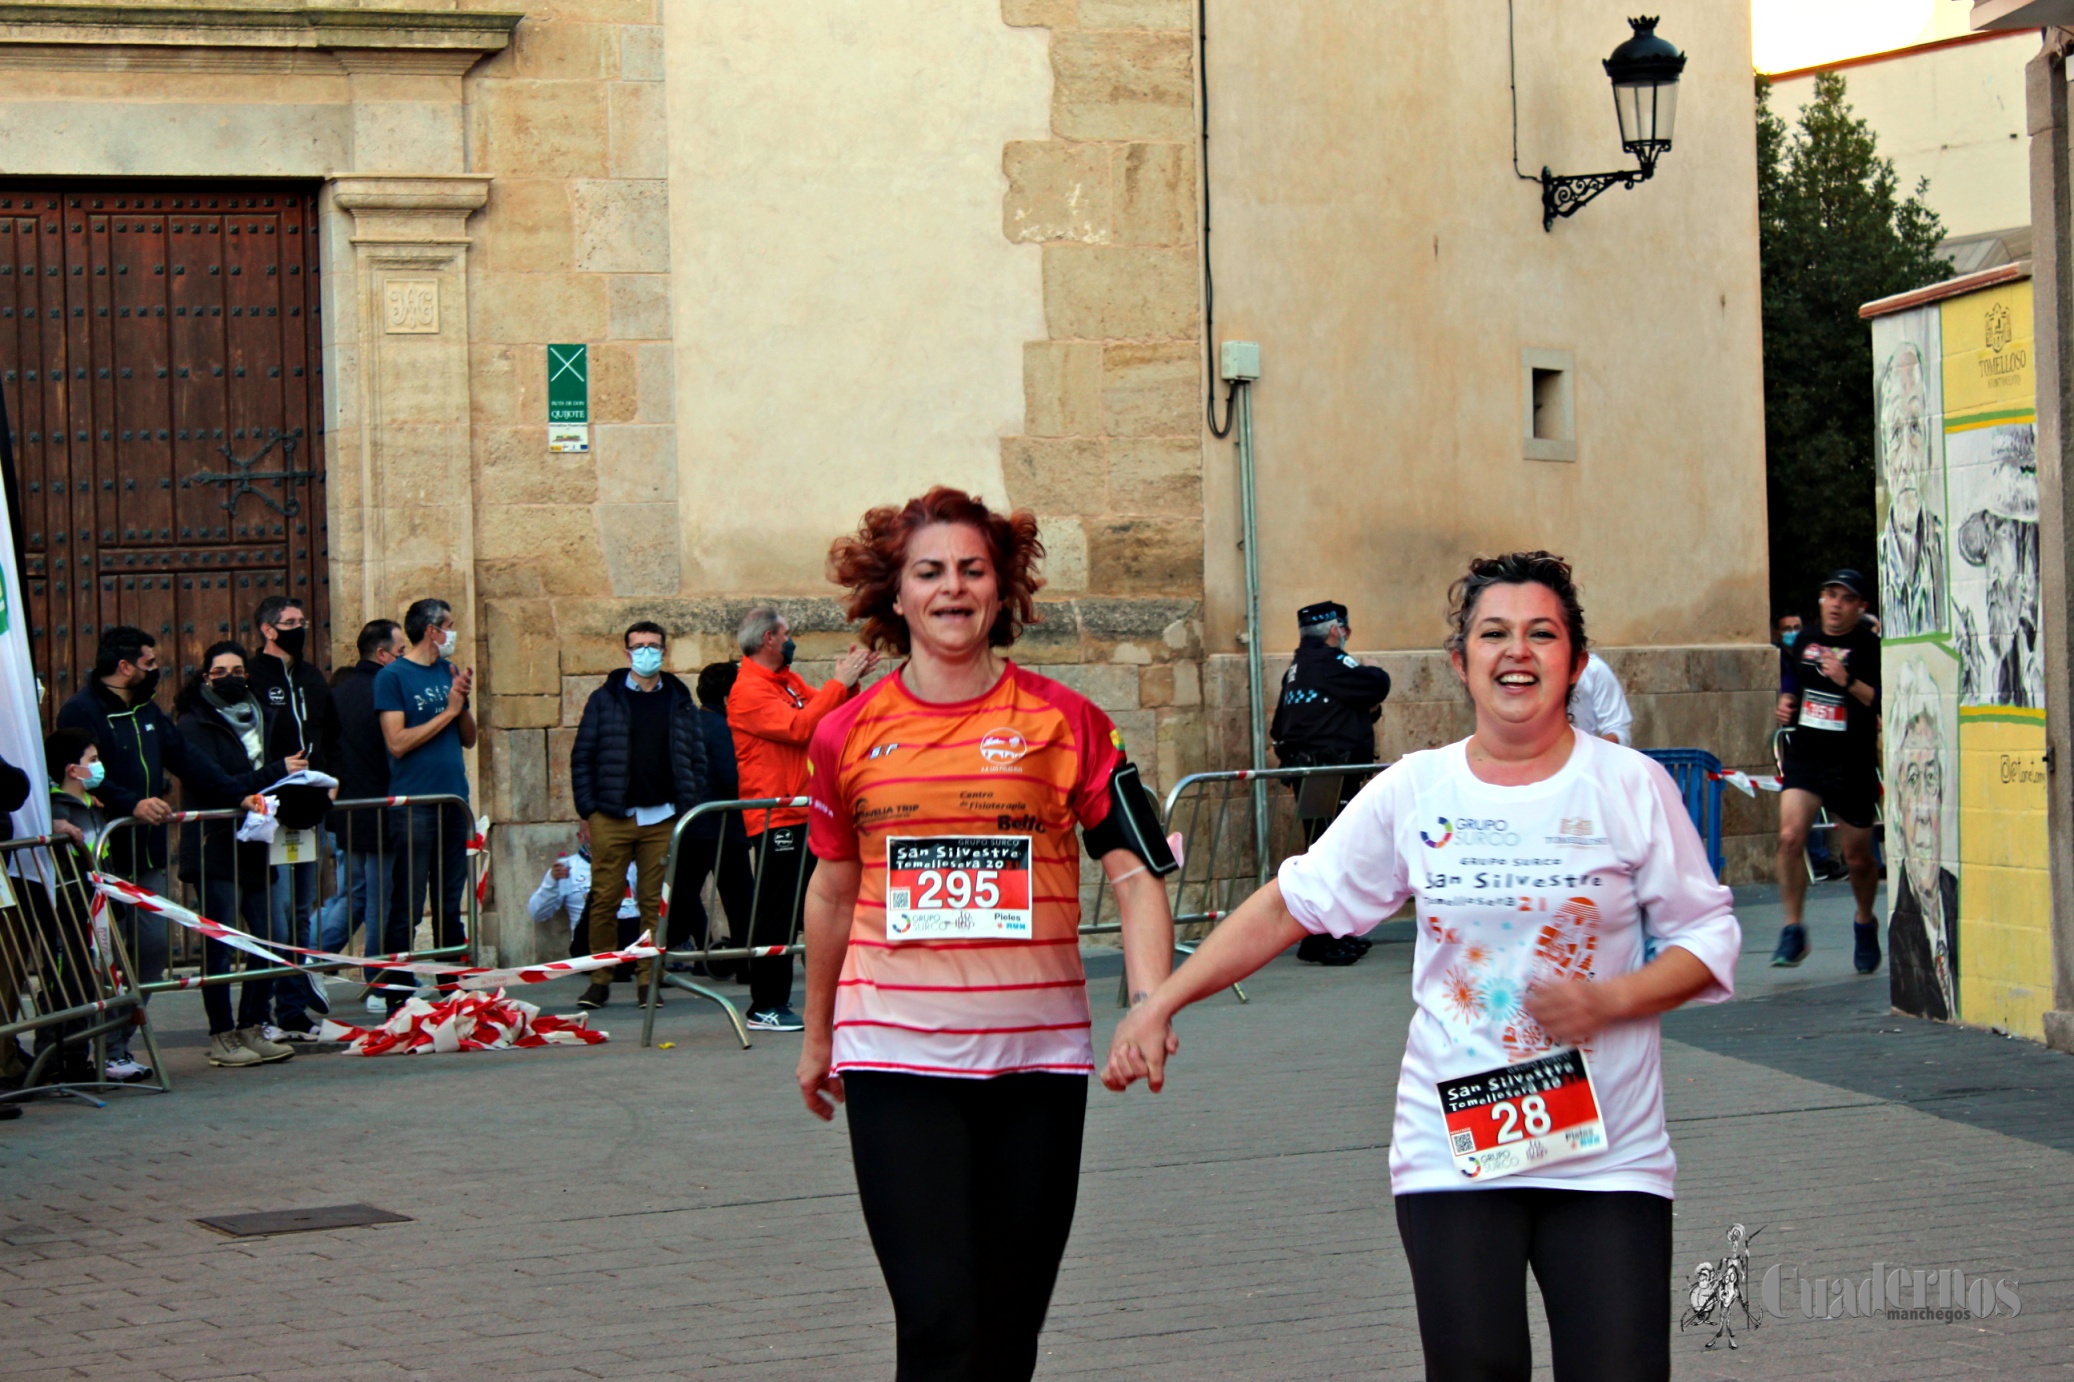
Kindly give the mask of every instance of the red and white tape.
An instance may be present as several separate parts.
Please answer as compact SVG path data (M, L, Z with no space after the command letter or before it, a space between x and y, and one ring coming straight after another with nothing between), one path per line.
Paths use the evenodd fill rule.
M276 965L293 965L295 954L319 961L451 978L439 988L484 991L515 984L533 984L653 958L663 953L646 932L629 948L540 965L492 969L448 962L414 961L406 953L392 956L353 956L266 940L210 919L124 879L97 873L91 876L99 898L117 901L163 916L177 924ZM189 981L183 986L197 986L198 981Z
M327 1020L320 1025L320 1040L346 1042L346 1054L365 1056L450 1053L561 1045L596 1045L609 1040L606 1033L589 1029L587 1013L571 1019L545 1014L535 1005L507 997L500 991L493 995L479 992L462 993L436 1003L414 998L400 1007L379 1028L362 1028Z
M1755 776L1735 770L1721 770L1708 772L1708 779L1725 783L1754 798L1758 789L1775 793L1783 791L1783 780L1777 776Z

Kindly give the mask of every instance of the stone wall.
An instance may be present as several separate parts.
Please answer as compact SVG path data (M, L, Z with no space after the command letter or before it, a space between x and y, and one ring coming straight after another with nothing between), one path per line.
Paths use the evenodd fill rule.
M1770 746L1777 681L1777 653L1769 645L1596 649L1620 678L1635 716L1635 748L1702 748L1714 753L1727 766L1766 776L1775 772ZM1393 687L1377 729L1377 759L1384 762L1466 737L1475 727L1465 692L1441 652L1356 652L1357 658L1390 671ZM1204 710L1209 736L1206 760L1215 767L1244 767L1249 755L1246 660L1240 655L1215 655L1204 662ZM1726 882L1749 883L1771 879L1778 816L1776 796L1760 792L1754 801L1729 788L1724 794L1723 844ZM1266 664L1270 701L1290 659L1280 654Z
M1002 206L1002 231L1012 242L1042 246L1046 337L1024 345L1024 432L1001 439L1001 462L1011 502L1037 511L1052 558L1047 567L1054 592L1198 598L1203 584L1202 367L1197 209L1194 5L1187 0L1001 0L1008 24L1049 28L1053 84L1051 138L1007 144L1001 163L1009 185Z

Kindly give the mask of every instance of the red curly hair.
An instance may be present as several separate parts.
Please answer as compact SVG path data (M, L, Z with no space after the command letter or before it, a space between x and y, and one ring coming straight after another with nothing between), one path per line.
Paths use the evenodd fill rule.
M1026 625L1038 622L1034 597L1045 581L1034 570L1045 554L1035 515L1026 509L1004 514L991 510L980 498L953 487L937 486L902 506L874 508L865 514L855 534L835 540L828 555L829 578L849 592L844 612L849 620L863 622L862 637L868 646L906 656L912 648L907 620L895 612L909 541L918 530L934 524L962 524L980 531L991 549L1002 607L988 635L991 645L1003 648L1015 642Z

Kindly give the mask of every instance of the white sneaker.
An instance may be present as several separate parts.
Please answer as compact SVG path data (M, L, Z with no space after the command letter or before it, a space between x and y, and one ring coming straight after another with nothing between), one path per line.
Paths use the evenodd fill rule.
M326 987L326 977L323 972L313 969L305 971L305 976L308 980L310 989L308 1008L320 1016L329 1016L331 1009Z
M388 1010L386 1000L378 994L371 993L365 1000L364 1009L370 1014L386 1018Z
M125 1083L150 1079L154 1071L150 1067L126 1057L108 1061L105 1070L106 1078L111 1081Z
M260 1035L265 1041L277 1044L285 1043L288 1039L283 1029L270 1022L261 1024L257 1030Z

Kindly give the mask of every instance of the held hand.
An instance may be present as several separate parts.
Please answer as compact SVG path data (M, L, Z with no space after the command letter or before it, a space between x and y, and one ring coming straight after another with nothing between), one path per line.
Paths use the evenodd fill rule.
M75 823L65 820L55 820L52 824L53 834L57 837L69 839L82 845L87 844L84 834Z
M566 862L558 858L549 871L550 876L558 881L570 877L570 870Z
M830 1073L831 1052L826 1040L809 1040L805 1044L795 1073L803 1101L809 1112L824 1122L832 1121L835 1107L846 1100L841 1077Z
M1788 694L1781 694L1776 709L1776 717L1780 725L1791 725L1793 717L1794 696Z
M1847 686L1851 679L1851 675L1839 658L1832 653L1825 652L1820 661L1820 669L1824 676L1840 686Z
M1111 1050L1102 1074L1103 1084L1114 1092L1122 1092L1138 1079L1145 1079L1151 1092L1158 1094L1164 1087L1164 1069L1167 1059L1178 1052L1180 1042L1169 1020L1155 1016L1148 1004L1140 1004L1129 1013L1118 1026L1112 1039Z
M472 690L473 676L472 668L461 668L455 674L450 688L446 710L458 714L464 709Z
M139 801L133 809L133 816L149 825L161 825L173 812L169 804L162 799L154 797L147 797Z
M263 797L257 793L244 798L240 803L241 807L248 812L255 814L264 815L266 811L266 807Z
M1618 1005L1607 985L1583 979L1573 979L1558 984L1536 985L1531 988L1525 1001L1526 1011L1552 1039L1564 1045L1577 1046L1590 1040L1609 1023L1619 1018Z
M307 751L285 758L284 763L287 773L292 774L307 771L309 761Z

